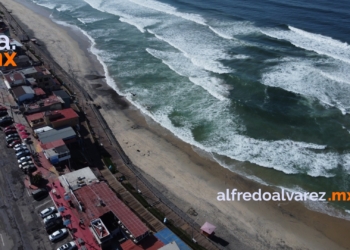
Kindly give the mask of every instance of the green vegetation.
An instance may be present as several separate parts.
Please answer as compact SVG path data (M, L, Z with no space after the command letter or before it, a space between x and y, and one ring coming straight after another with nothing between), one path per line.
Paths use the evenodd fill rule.
M34 175L33 176L31 172L29 175L31 184L35 185L39 185L43 178L42 177L42 173L40 172L38 172Z
M103 161L109 170L114 174L120 172L117 169L116 165L113 163L110 157L103 157Z
M140 202L144 207L148 208L149 206L148 202L144 199L142 195L137 192L137 191L130 183L126 182L122 182L123 186Z

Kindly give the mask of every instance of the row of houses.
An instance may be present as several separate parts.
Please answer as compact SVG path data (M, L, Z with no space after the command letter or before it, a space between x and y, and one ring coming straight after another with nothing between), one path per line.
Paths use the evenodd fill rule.
M153 236L150 229L142 222L140 218L115 195L106 182L100 182L89 167L60 175L53 183L52 198L57 207L65 208L64 213L70 217L70 221L66 224L68 228L72 225L71 232L75 229L81 249L103 249L107 246L111 246L112 241L119 241L117 249L123 250L142 249L180 250L176 243L159 236ZM50 72L43 66L34 65L29 57L21 49L23 45L12 39L11 42L16 44L18 55L18 67L0 68L1 75L8 90L13 96L33 132L34 137L38 139L39 145L45 157L53 166L69 160L71 157L70 146L79 141L79 133L80 123L79 116L71 106L72 97L61 88L60 84ZM164 230L163 235L174 235L169 229ZM0 21L0 33L6 30ZM181 247L182 250L190 250L186 247ZM82 244L82 238L86 241ZM90 230L85 230L86 226Z

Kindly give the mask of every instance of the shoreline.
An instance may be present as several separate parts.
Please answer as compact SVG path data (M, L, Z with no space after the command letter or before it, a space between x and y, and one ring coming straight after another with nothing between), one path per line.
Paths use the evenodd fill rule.
M122 102L116 103L123 108L115 111L115 106L110 104L109 100L119 99L113 91L99 80L94 80L94 85L101 84L101 87L95 88L89 84L85 84L89 88L88 92L99 102L104 104L102 111L103 115L129 157L146 175L150 180L157 179L163 182L155 183L160 190L165 189L171 200L180 208L185 211L184 207L194 206L201 216L199 222L208 219L219 227L217 234L226 240L234 238L242 242L254 244L253 248L266 249L282 246L302 247L302 249L342 249L326 239L320 239L321 235L318 231L337 241L347 249L350 244L346 242L346 232L350 227L348 222L309 210L299 203L291 202L282 208L274 203L244 203L226 204L215 202L215 192L223 191L227 188L239 187L240 191L254 191L261 187L264 191L272 188L263 186L236 174L214 162L208 162L209 160L198 154L191 145L181 141L165 129L140 112L137 108L128 105L123 107ZM74 51L76 57L89 57L89 72L91 73L92 65L100 65L97 72L103 68L100 64L95 64L94 56L87 51L88 47L80 46L79 40L84 40L68 28L57 28L52 21L52 29L63 30L71 37L65 39L74 39L74 35L79 38L77 43L80 51ZM149 159L147 163L143 154L147 152L150 147L155 145L154 141L160 144L159 148L151 151L151 157L159 159ZM66 71L65 59L53 53L49 53ZM220 213L222 217L215 223L215 215L206 214L206 210ZM223 233L231 227L235 228L232 233ZM316 223L316 230L306 226ZM82 65L88 63L83 59L78 59ZM79 75L84 75L83 70L78 67ZM288 232L283 232L288 226L293 228ZM180 183L166 183L173 179ZM158 163L160 158L164 160L164 165ZM181 162L173 160L181 156ZM138 125L138 129L130 128L134 125ZM229 247L235 247L231 240ZM329 230L325 227L340 229ZM160 151L166 151L167 157ZM135 153L137 148L142 153ZM258 233L265 228L266 232ZM282 237L289 232L290 236ZM47 51L52 51L49 45ZM17 11L12 9L15 16ZM174 167L167 170L167 166ZM187 183L191 180L196 183ZM187 186L189 191L182 187ZM207 205L203 210L202 205ZM118 116L118 120L112 119ZM185 163L182 167L179 163ZM243 222L243 225L235 225ZM84 81L80 76L79 80ZM8 0L4 4L9 4ZM251 239L252 236L257 238ZM196 196L197 200L193 200Z

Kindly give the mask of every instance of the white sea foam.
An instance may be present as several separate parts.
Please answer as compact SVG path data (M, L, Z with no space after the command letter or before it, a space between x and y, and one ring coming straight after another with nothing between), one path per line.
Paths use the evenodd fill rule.
M210 26L209 27L210 31L211 30L219 36L225 39L234 39L233 37L222 32L221 31L214 28Z
M124 22L134 26L141 32L144 33L145 31L144 27L141 26L137 24L137 23L132 20L134 19L129 19L121 17L119 20L122 22Z
M158 39L163 41L180 51L197 67L219 74L235 72L232 68L224 66L219 60L224 59L230 59L229 55L222 50L222 48L218 48L215 44L210 44L203 41L195 41L200 39L200 37L192 40L190 32L187 34L180 34L176 32L171 32L161 35L151 29L147 29L148 32L155 35Z
M260 31L253 23L246 21L233 21L227 22L217 20L213 20L210 24L209 27L211 30L219 36L226 39L236 39L237 36L242 36L249 35L251 34L260 32Z
M60 7L56 7L56 10L60 12L63 12L69 10L71 11L72 10L72 6L70 5L65 4L61 4Z
M237 54L239 55L235 55L230 58L233 59L243 60L251 58L250 56L241 54Z
M86 24L94 23L100 21L105 20L105 18L88 17L80 17L82 18L77 18L77 21L78 19L81 23Z
M311 33L288 25L289 30L272 29L261 29L261 32L266 35L271 37L288 41L297 47L316 52L316 53L330 57L350 64L350 46L347 44L329 37L318 34Z
M263 74L261 82L268 86L278 87L296 93L317 99L326 105L337 107L344 114L350 112L350 100L347 95L350 91L350 85L341 81L335 81L338 80L334 73L325 73L326 67L325 65L323 71L320 65L315 66L316 63L319 63L323 61L308 61L304 59L290 59L273 67L267 72ZM328 70L332 72L332 69ZM336 69L337 65L335 65Z
M53 10L57 5L57 4L44 1L45 2L41 1L33 1L34 3L40 6L42 6L49 9Z
M127 0L131 2L147 8L161 12L172 15L191 21L202 25L206 25L206 21L204 18L197 14L188 13L184 13L177 11L177 9L167 4L152 0Z
M171 69L179 75L187 77L190 81L206 90L213 96L221 101L228 100L226 97L228 94L228 89L224 85L223 81L215 77L210 76L207 72L197 67L190 62L182 53L172 52L164 52L152 49L147 48L146 51L153 56L159 59Z

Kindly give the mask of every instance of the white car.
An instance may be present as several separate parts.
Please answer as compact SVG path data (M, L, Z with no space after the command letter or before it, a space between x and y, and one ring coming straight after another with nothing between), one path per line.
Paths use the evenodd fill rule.
M29 165L33 165L33 161L29 160L29 161L24 162L21 164L19 164L19 168L22 168Z
M22 145L18 147L14 147L15 152L18 153L22 151L28 150L28 148L27 147L20 144L17 145Z
M15 150L18 148L24 147L27 148L27 145L24 143L20 144L19 144L14 147Z
M65 244L58 248L57 250L73 250L77 249L76 243L73 241L70 242Z
M55 220L59 218L61 218L61 217L60 213L54 213L56 214L52 214L48 216L43 219L44 224L48 223L50 221Z
M52 214L52 213L56 212L56 208L52 206L53 207L49 207L45 209L40 212L40 216L43 218L47 217L47 216Z
M21 164L27 161L31 161L32 160L31 156L26 156L21 158L18 160L19 165L20 164Z
M50 241L52 241L52 242L60 239L68 234L68 230L66 229L60 229L56 231L50 235L49 236Z

